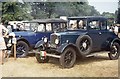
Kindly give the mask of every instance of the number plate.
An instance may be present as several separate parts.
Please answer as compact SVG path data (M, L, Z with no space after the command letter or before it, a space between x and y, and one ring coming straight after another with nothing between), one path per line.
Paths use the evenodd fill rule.
M40 51L40 56L46 56L46 51Z

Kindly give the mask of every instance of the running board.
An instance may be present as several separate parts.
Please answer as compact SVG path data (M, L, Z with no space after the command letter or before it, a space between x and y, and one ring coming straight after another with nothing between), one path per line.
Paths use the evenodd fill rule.
M99 54L108 53L110 52L108 51L100 51L102 52L97 52L89 54L90 55L84 56L87 57L98 56Z

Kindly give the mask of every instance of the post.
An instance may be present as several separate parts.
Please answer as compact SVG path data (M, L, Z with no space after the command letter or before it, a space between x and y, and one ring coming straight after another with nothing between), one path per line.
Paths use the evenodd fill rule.
M14 58L16 61L16 44L14 44Z
M14 58L16 61L16 39L17 38L13 37L12 41L14 45Z

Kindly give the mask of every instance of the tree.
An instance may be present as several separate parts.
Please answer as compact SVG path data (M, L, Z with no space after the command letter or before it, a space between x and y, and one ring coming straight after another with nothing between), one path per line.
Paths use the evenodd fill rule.
M88 5L88 4L87 0L86 2L32 2L21 4L23 3L13 2L4 2L3 5L2 9L3 7L2 13L3 11L3 19L8 20L19 20L34 19L32 18L36 19L40 19L43 18L41 19L50 18L56 18L62 16L69 16L67 17L74 16L93 16L100 15L100 13L92 6Z
M120 0L119 0L118 4L119 8L118 6L118 12L116 12L117 16L117 23L120 24Z
M113 13L108 12L104 12L100 15L107 17L108 18L115 18L115 14Z
M32 14L35 19L38 18L50 18L62 16L83 16L90 15L88 16L92 15L90 16L95 15L93 16L97 15L101 15L100 14L93 6L88 5L88 2L51 2L53 3L49 2L35 2L37 3L32 3Z
M32 18L29 11L29 7L27 6L30 6L26 3L22 4L23 3L13 2L3 2L2 7L2 17L3 19L1 20L6 20L11 21L16 20L19 21L17 20L21 21L20 20L32 19Z

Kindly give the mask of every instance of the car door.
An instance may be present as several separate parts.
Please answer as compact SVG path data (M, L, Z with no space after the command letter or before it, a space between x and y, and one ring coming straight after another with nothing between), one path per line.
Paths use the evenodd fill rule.
M101 34L100 35L101 44L100 45L102 50L107 48L107 47L109 43L109 41L111 41L113 37L113 35L114 33L109 31L108 29L107 31L107 21L101 20L103 21L100 21L101 30L100 31ZM115 35L114 34L114 36L115 36Z
M90 22L89 20L88 27L89 25L88 35L91 37L93 46L93 51L97 51L100 50L101 44L102 43L100 37L101 39L101 32L99 24L99 21L97 20L91 20Z

